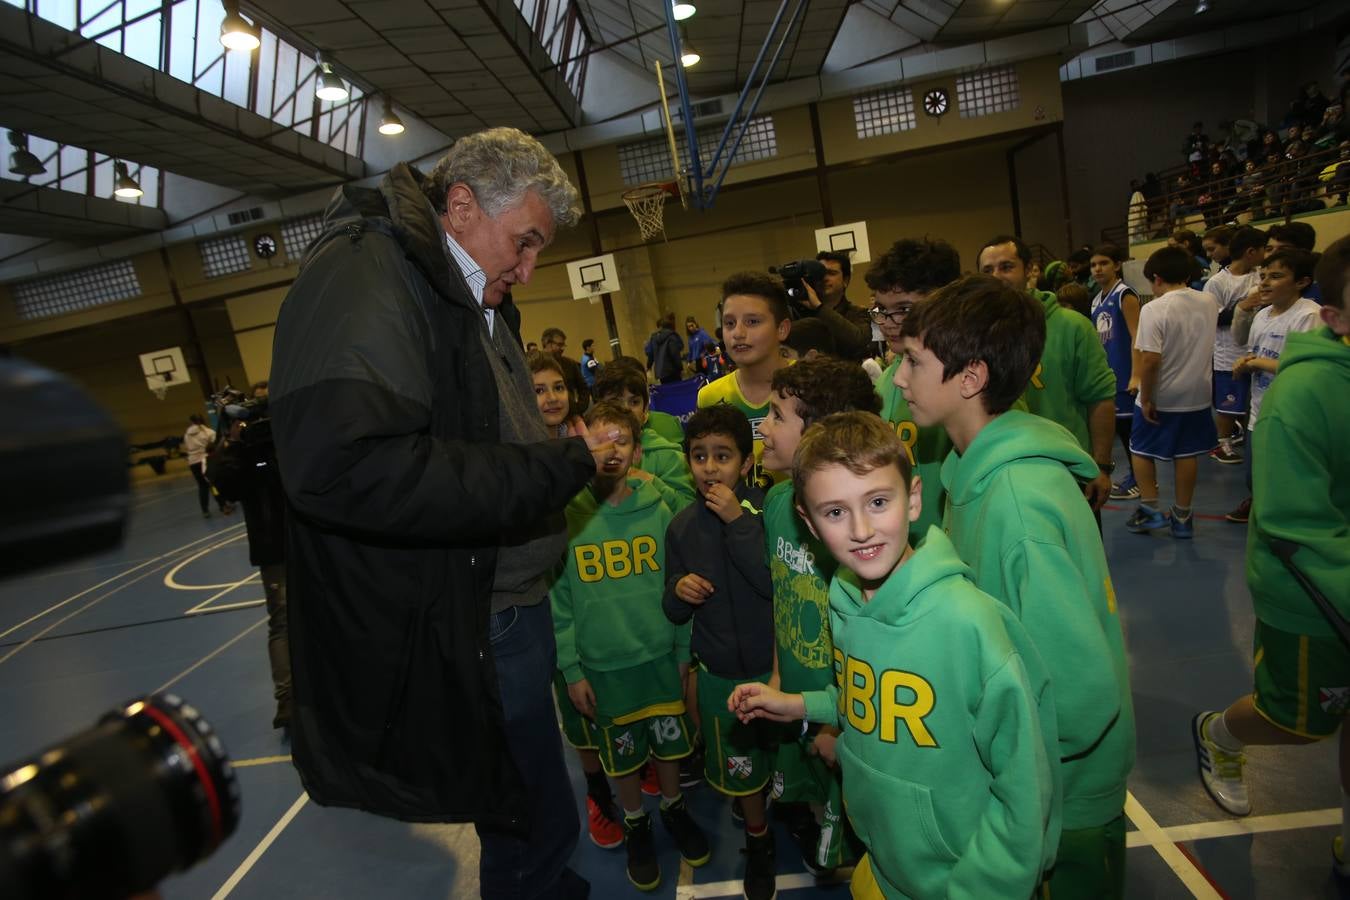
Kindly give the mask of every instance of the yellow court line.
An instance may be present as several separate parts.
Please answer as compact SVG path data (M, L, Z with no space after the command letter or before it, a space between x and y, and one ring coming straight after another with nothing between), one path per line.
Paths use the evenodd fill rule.
M1143 841L1154 848L1193 896L1202 900L1221 900L1221 895L1188 857L1166 835L1157 823L1132 794L1127 792L1124 812L1138 830Z
M201 585L184 585L176 582L176 576L181 569L203 556L234 542L247 538L247 533L243 532L219 544L206 548L182 561L167 573L164 579L165 586L177 590L212 590L229 587L231 583Z
M1172 826L1160 829L1160 834L1172 842L1185 842L1262 833L1334 826L1340 824L1342 816L1341 808L1326 809L1259 816L1237 819L1229 819ZM1132 848L1149 844L1142 834L1138 831L1127 834L1127 846Z
M289 763L292 759L291 755L281 755L260 757L234 761L230 762L233 768L242 768L275 764L282 763Z
M219 598L250 582L256 578L261 580L260 571L255 570L243 578L226 586L206 599L186 611L185 614L193 614L201 611L209 606L213 602Z

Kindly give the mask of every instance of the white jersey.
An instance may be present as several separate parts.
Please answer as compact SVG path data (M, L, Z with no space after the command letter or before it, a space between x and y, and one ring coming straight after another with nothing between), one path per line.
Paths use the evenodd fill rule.
M1255 269L1243 275L1235 275L1225 266L1206 282L1204 290L1216 298L1221 312L1230 311L1239 302L1247 298L1259 285L1259 275ZM1237 344L1233 338L1231 324L1217 326L1213 362L1214 371L1230 372L1240 356L1246 351L1246 347Z
M1218 313L1217 301L1212 294L1181 287L1142 305L1135 345L1137 350L1158 353L1162 356L1153 402L1160 412L1186 412L1208 408L1212 401L1212 370L1213 344Z
M1284 312L1276 315L1272 306L1259 311L1254 318L1249 338L1252 353L1259 357L1278 360L1282 354L1288 334L1311 331L1317 328L1320 321L1320 306L1314 301L1305 297L1301 297ZM1264 394L1276 375L1262 370L1253 370L1250 397L1249 429L1255 429Z

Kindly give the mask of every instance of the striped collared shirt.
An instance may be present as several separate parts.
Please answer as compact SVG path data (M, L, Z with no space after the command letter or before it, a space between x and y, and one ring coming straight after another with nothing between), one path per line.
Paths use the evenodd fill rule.
M464 278L475 300L484 314L490 334L494 331L495 320L495 310L484 305L484 294L487 281L486 274L462 246L447 232L446 243L456 264Z

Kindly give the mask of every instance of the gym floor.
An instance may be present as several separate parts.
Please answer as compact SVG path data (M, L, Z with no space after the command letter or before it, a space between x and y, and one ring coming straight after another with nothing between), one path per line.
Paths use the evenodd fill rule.
M106 710L145 693L170 689L195 705L220 733L234 761L243 796L243 816L236 834L208 860L162 884L164 898L450 898L477 894L477 842L471 827L412 825L308 803L279 733L270 728L273 711L261 584L249 561L241 516L201 518L192 479L171 474L138 484L128 539L118 551L0 583L0 707L0 760L17 760L91 725ZM1199 515L1194 542L1128 534L1122 526L1132 504L1113 506L1104 514L1105 540L1126 634L1139 736L1137 765L1130 781L1127 895L1146 897L1317 898L1339 896L1330 871L1331 843L1340 819L1335 742L1299 748L1255 749L1248 755L1254 814L1238 821L1212 804L1198 781L1188 725L1195 710L1221 707L1250 689L1251 608L1243 577L1245 527L1221 520L1244 497L1243 468L1205 461L1196 503ZM742 837L729 818L728 802L704 785L689 791L690 806L713 840L715 854L705 867L684 869L658 825L664 879L654 896L685 898L739 896ZM638 894L625 879L623 850L600 851L582 837L573 866L591 881L593 898ZM847 896L846 885L819 885L806 872L782 828L778 833L779 892L789 897ZM569 755L576 796L584 796L579 770Z

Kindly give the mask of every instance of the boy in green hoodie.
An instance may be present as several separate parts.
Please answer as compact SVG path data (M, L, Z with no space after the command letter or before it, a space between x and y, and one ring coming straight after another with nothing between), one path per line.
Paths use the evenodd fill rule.
M920 427L915 424L903 396L893 381L903 353L900 334L901 326L910 308L933 291L961 276L959 252L945 240L926 238L899 240L877 260L865 275L866 283L873 292L873 306L868 312L896 357L877 382L876 389L882 400L881 417L895 427L909 460L921 482L924 494L921 514L911 529L912 541L917 544L928 532L930 526L940 524L945 500L939 475L940 467L953 446L944 430L935 426Z
M1113 468L1112 445L1115 433L1115 379L1094 325L1085 316L1060 306L1054 292L1031 289L1027 291L1041 306L1045 320L1045 346L1023 394L1029 410L1067 428L1083 450L1088 451L1099 466L1098 475L1086 483L1083 490L1096 513L1109 498ZM1002 280L1015 290L1025 291L1031 252L1019 238L1002 234L986 242L977 255L977 270Z
M563 567L550 592L557 649L557 666L566 680L568 697L577 710L597 725L602 766L614 782L623 808L628 879L642 891L654 890L661 881L651 823L643 809L640 768L652 758L661 790L661 817L685 861L694 867L706 863L710 855L706 838L689 815L680 792L678 760L690 753L690 730L683 697L683 680L689 664L689 627L675 627L663 613L665 534L673 516L650 481L630 480L630 468L642 453L637 437L641 428L628 409L606 400L593 405L584 418L590 427L605 424L620 433L589 487L577 495L565 509L570 541Z
M1324 595L1341 619L1350 619L1350 460L1344 449L1345 422L1350 418L1350 238L1329 245L1314 272L1326 300L1319 313L1324 328L1289 335L1279 362L1279 374L1262 400L1260 428L1252 432L1254 500L1248 533L1246 575L1256 615L1254 693L1239 699L1222 712L1202 712L1193 719L1192 730L1202 782L1216 803L1231 814L1247 815L1251 808L1243 771L1245 745L1309 744L1340 732L1339 761L1343 818L1332 848L1339 878L1350 878L1350 732L1350 649L1338 639L1330 622L1274 553L1274 541L1292 544L1292 561Z
M1066 430L1042 417L1010 409L1041 360L1047 321L1037 300L986 275L970 275L952 283L913 308L902 327L905 356L895 378L918 425L943 425L955 445L940 473L949 498L944 526L959 554L972 568L976 585L1008 606L1021 622L1043 658L1054 685L1060 760L1064 791L1062 837L1050 883L1051 897L1121 897L1124 883L1124 803L1127 777L1134 759L1135 730L1124 649L1112 586L1102 545L1079 484L1096 478L1099 468Z
M728 705L744 720L789 721L804 715L811 721L837 723L843 732L836 746L845 781L848 816L869 851L852 876L854 898L1030 897L1052 859L1059 831L1054 707L1049 682L1034 648L1009 610L975 587L947 537L935 526L915 550L909 546L910 526L920 513L922 490L894 429L868 412L831 415L809 429L798 448L793 473L799 512L841 565L830 586L830 614L837 684L820 691L786 694L762 684L744 684L733 692Z
M834 654L829 632L828 591L836 563L798 515L791 480L774 485L766 495L764 518L765 539L773 584L774 630L774 668L770 683L789 692L823 690L834 681ZM834 749L838 729L830 723L804 730L799 724L786 728L775 761L774 795L783 805L798 804L798 814L788 822L802 848L804 863L817 875L842 863L844 834L840 824L840 784ZM768 414L761 426L765 468L788 472L805 429L828 414L853 410L876 413L881 403L865 371L854 363L819 358L777 370L772 378ZM822 820L819 826L800 804L809 804Z
M596 379L591 392L596 400L608 400L616 402L628 409L637 419L641 427L640 439L642 452L635 471L636 477L653 476L653 483L672 513L678 513L693 502L697 496L682 446L667 439L649 426L649 408L650 398L645 372L635 371L626 366L610 365Z

